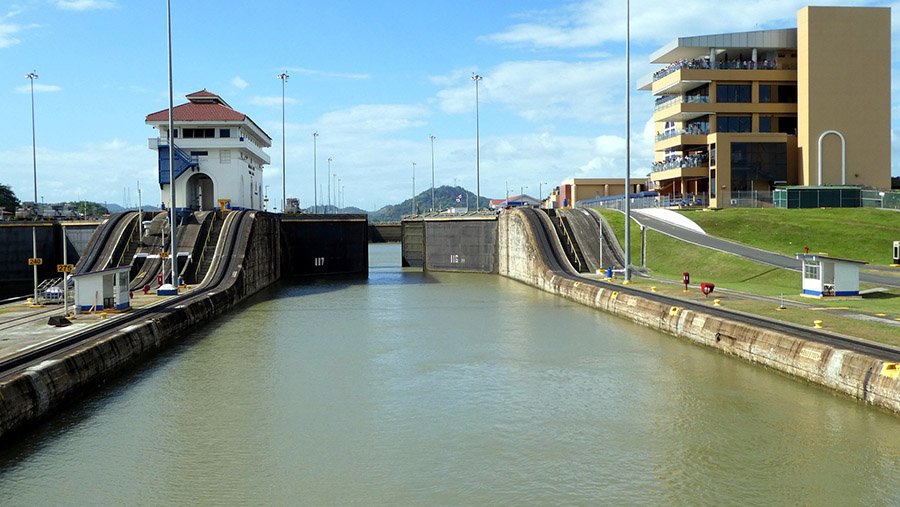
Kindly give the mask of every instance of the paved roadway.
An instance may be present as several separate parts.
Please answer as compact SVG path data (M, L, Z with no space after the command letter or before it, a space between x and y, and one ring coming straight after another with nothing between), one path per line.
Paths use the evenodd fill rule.
M747 258L762 263L782 268L800 271L802 263L797 259L747 246L693 231L647 215L635 212L632 217L635 221L644 226L675 238L701 246ZM861 270L860 275L861 281L885 287L900 287L900 278ZM879 267L870 266L866 269L879 269Z

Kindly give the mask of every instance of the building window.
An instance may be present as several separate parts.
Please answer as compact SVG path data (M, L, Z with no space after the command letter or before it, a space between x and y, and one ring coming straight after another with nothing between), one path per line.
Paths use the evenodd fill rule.
M747 103L751 102L751 84L717 84L717 102L722 103Z
M173 138L178 138L179 136L178 128L173 130L174 134Z
M230 129L225 128L219 130L219 137L222 138L230 138Z
M196 157L203 156L208 156L208 151L191 151L190 154L192 156L198 156Z
M716 163L716 143L713 143L709 145L710 161L710 165L715 167Z
M215 128L183 128L183 138L187 139L192 138L215 138Z
M783 133L791 135L797 135L797 118L794 116L781 116L777 118L777 132Z
M764 84L759 84L759 103L797 103L797 89L796 85L786 85Z
M220 150L220 163L223 164L230 164L231 162L231 154L230 150Z
M710 198L716 198L716 190L717 186L716 175L716 170L712 169L710 172Z
M768 133L773 132L773 126L774 122L773 120L773 116L769 115L759 115L759 133Z
M804 264L804 279L820 280L820 266L818 262L808 262Z
M748 133L752 131L752 117L748 115L736 116L719 115L717 118L717 132Z
M775 181L787 181L787 145L783 142L773 142L751 143L743 142L739 143L731 143L731 191L771 190L775 185Z

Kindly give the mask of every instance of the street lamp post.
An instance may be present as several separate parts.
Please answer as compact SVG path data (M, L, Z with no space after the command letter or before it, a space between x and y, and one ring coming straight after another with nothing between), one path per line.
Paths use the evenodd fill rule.
M548 182L539 182L539 193L538 198L540 202L539 207L542 208L543 206L542 186Z
M626 112L626 161L625 190L625 254L624 281L629 284L631 280L631 271L630 267L631 263L631 232L630 223L631 219L630 206L630 106L630 0L626 0Z
M177 243L176 234L176 217L175 213L176 207L175 177L174 162L175 155L173 105L173 85L171 27L171 0L167 0L167 26L168 48L168 73L169 99L168 116L169 172L170 200L169 215L170 237L171 283L175 288L173 293L177 293L178 281L178 275L176 247Z
M434 212L435 210L435 176L434 153L434 140L437 138L433 135L428 135L431 142L431 158L432 180L432 185L431 198L432 196L431 205L431 211Z
M317 138L319 135L316 130L313 134L314 146L314 202L313 213L318 213L317 188Z
M416 162L412 162L412 214L416 216L416 202L415 181L415 172Z
M35 215L32 220L37 221L36 211L37 213L37 198L38 192L37 188L36 165L36 146L34 96L34 79L38 78L36 71L32 71L24 76L30 80L31 92L32 137L33 143L33 171L34 193L34 207ZM34 305L38 305L38 268L37 264L33 264L34 293L32 303ZM33 251L33 258L37 258L36 237L36 227L33 222L32 229Z
M285 84L289 77L288 72L283 72L275 76L282 81L282 204L281 208L283 214L286 207L286 159L285 152L286 154L285 135ZM268 194L266 190L266 198Z
M338 199L337 192L338 188L337 183L338 178L336 173L332 175L333 199L333 213L337 213L338 203Z
M330 212L331 204L332 206L331 197L331 181L332 177L331 172L331 167L332 157L329 156L327 159L328 165L328 170L327 193L327 201L326 214Z
M479 82L483 79L481 75L473 74L471 79L475 82L476 106L476 210L480 208L480 135L479 112Z
M343 212L343 203L342 182L342 178L338 178L337 181L337 197L338 205L339 209Z

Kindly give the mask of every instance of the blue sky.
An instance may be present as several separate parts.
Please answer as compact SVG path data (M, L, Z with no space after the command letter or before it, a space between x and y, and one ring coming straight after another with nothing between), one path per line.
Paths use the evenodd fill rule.
M416 162L416 192L431 188L430 134L434 134L436 185L460 184L475 192L475 99L471 73L480 73L481 185L483 196L498 197L525 188L533 196L570 177L620 177L624 175L625 115L624 0L549 1L291 1L172 0L175 102L184 103L184 95L204 88L219 94L234 108L247 114L274 138L264 180L273 199L281 194L281 82L274 76L286 69L291 76L286 86L287 193L309 206L313 191L313 131L318 131L318 181L325 187L328 156L345 189L345 205L371 209L408 198L412 192L412 163ZM0 0L0 108L7 118L0 127L0 183L9 184L22 201L33 198L29 83L24 74L36 69L35 94L39 196L48 202L82 199L135 205L138 180L146 203L159 201L155 156L146 141L157 133L143 122L147 114L167 107L166 2L162 0ZM796 26L796 10L810 3L790 0L681 0L676 10L652 0L632 0L632 177L644 178L652 155L652 96L634 89L634 81L653 70L647 55L678 36ZM900 124L896 91L899 86L896 55L892 59L892 139ZM897 6L900 2L843 1L811 4ZM900 28L895 11L892 23L892 45L897 48ZM897 160L898 143L893 143L892 160ZM891 174L900 175L896 161Z

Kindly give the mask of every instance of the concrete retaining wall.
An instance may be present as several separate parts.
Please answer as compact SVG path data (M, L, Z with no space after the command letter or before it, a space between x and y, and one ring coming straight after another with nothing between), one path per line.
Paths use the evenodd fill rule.
M232 271L227 277L231 282L227 287L205 292L185 305L157 314L151 319L136 323L84 344L60 357L47 360L4 381L0 386L0 438L6 438L8 434L49 413L70 400L72 396L108 379L122 370L135 364L146 354L154 353L171 343L184 337L190 329L227 311L240 301L277 280L280 275L278 265L280 228L276 216L264 213L257 213L248 233L242 235L234 252L242 267Z
M499 220L499 270L500 274L572 300L631 320L637 323L720 350L833 389L869 403L900 413L900 380L887 369L884 361L864 355L768 330L674 306L670 306L585 283L572 276L552 269L533 232L520 212L501 213Z

